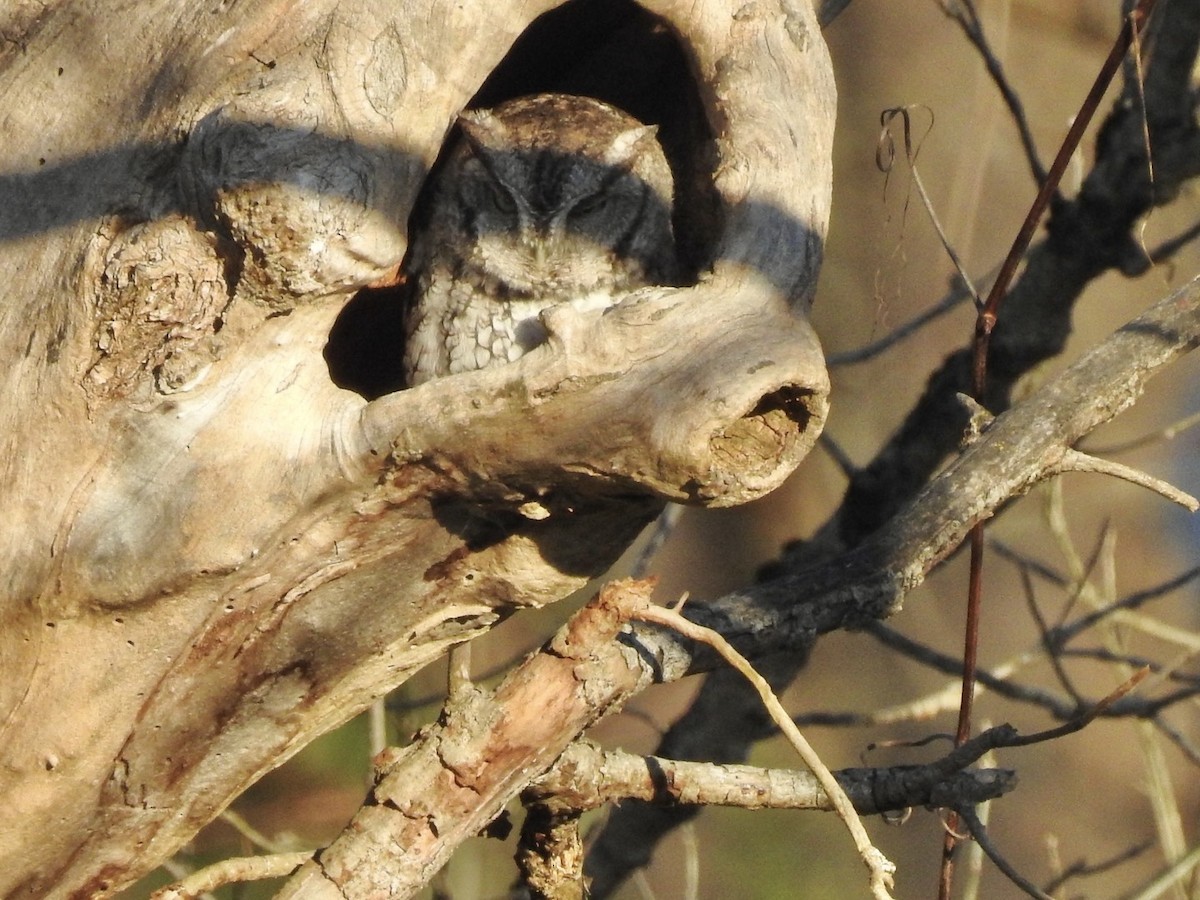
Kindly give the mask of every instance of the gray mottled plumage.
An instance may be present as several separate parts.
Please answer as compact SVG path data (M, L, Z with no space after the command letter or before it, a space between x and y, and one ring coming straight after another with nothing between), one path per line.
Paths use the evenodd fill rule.
M649 284L672 282L676 276L676 260L670 222L672 176L653 129L597 99L544 93L510 101L493 109L467 112L460 117L462 134L435 183L428 225L414 248L409 276L415 279L415 295L407 320L406 370L410 384L514 360L545 339L538 313L563 302L582 308L603 308L618 302L625 292Z

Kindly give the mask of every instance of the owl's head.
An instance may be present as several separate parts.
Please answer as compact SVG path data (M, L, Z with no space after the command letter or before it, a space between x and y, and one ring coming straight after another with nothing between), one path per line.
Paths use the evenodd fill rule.
M469 260L513 291L568 298L585 291L669 280L675 263L670 221L673 180L654 129L621 111L593 98L556 94L542 94L511 101L493 109L466 112L459 118L463 136L448 171L460 227L471 244Z

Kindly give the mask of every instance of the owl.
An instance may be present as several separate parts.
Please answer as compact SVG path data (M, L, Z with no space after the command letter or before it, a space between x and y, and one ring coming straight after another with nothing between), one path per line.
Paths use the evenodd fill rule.
M560 94L539 94L510 101L491 109L464 112L459 118L460 134L433 185L426 229L415 242L408 270L415 293L407 314L405 367L409 384L516 360L546 338L539 313L562 303L581 309L609 308L631 290L651 284L675 283L678 268L671 224L672 176L654 130L614 107L593 98Z

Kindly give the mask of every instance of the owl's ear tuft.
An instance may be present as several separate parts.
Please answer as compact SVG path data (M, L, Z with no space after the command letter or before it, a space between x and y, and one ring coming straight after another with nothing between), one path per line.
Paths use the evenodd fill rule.
M658 126L639 125L625 130L617 134L604 152L602 159L607 165L629 167L638 157L639 151L646 141L654 141Z
M493 148L508 137L508 128L491 110L468 110L460 113L457 120L464 136L472 148L476 152Z

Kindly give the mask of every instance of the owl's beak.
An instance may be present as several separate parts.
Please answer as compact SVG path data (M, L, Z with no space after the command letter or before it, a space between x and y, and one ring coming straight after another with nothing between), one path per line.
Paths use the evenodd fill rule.
M529 249L533 258L533 262L538 268L543 268L554 253L556 248L560 243L561 235L552 222L539 222L523 229L523 241Z
M532 253L534 262L539 268L545 265L556 243L556 237L550 230L536 229L526 234L526 242Z

